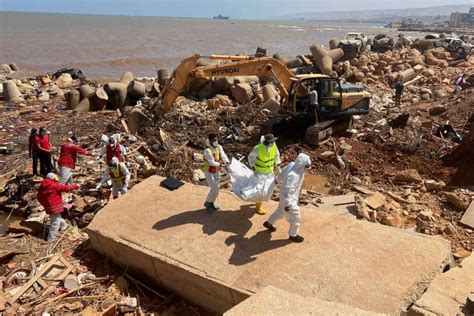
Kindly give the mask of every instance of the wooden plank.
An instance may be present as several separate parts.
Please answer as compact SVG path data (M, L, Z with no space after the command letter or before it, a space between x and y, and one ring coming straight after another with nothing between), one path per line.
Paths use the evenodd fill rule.
M127 124L124 119L121 119L120 121L124 129L127 134L131 134L131 133Z
M54 257L33 277L25 284L21 287L21 289L7 302L11 305L27 291L32 285L38 281L38 279L42 277L56 262L56 261L63 255L59 254Z

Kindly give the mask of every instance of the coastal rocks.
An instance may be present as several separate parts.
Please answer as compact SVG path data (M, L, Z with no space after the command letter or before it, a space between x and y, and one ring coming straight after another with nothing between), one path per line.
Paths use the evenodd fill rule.
M24 100L21 93L16 84L14 80L8 80L3 82L3 93L6 101L9 102L18 103L24 101Z

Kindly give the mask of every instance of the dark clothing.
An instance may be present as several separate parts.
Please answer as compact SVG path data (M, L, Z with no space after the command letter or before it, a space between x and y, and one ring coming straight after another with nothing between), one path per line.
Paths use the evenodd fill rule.
M40 163L40 173L43 178L46 178L46 175L52 171L51 154L50 152L37 152Z
M38 150L36 142L36 138L37 136L36 134L32 134L29 138L29 154L32 158L32 170L33 176L39 175L38 174Z
M31 154L32 158L32 170L33 176L37 176L38 174L38 167L39 153L37 151L33 151Z
M404 84L400 81L396 84L395 88L396 92L396 96L397 95L401 96L403 94L404 88Z

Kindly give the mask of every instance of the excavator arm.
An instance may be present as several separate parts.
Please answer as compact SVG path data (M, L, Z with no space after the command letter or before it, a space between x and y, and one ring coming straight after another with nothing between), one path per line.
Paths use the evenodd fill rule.
M284 100L288 100L288 91L290 87L293 74L281 61L268 57L251 59L247 56L234 56L210 55L210 59L226 59L234 61L224 64L196 67L198 61L201 56L197 55L192 55L181 61L180 65L176 68L172 76L164 88L161 93L162 105L161 104L162 111L166 111L171 107L178 96L182 94L187 87L191 79L196 78L207 78L237 76L254 76L265 77L274 80Z

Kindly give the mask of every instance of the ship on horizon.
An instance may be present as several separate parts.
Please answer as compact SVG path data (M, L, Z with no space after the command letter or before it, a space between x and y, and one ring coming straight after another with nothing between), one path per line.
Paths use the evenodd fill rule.
M222 16L220 13L218 16L214 16L213 19L223 20L227 20L230 18L227 16Z

